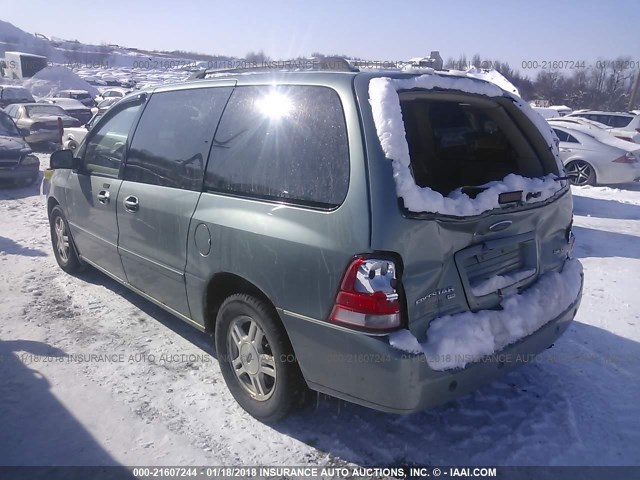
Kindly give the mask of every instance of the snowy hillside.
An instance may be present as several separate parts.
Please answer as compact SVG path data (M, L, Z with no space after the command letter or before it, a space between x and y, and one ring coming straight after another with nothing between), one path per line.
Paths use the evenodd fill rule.
M388 415L326 398L273 428L254 420L237 405L225 386L209 338L92 269L77 276L66 275L57 266L51 251L44 200L35 187L0 190L0 297L4 300L0 322L0 426L0 464L46 465L277 464L370 464L599 465L640 465L640 302L636 282L640 266L640 187L637 183L617 189L604 187L575 188L575 253L585 267L585 294L575 322L559 341L532 363L449 405L409 416ZM44 167L49 159L40 154Z
M171 55L166 53L143 50L114 45L96 45L86 44L73 40L66 40L51 38L43 39L22 30L7 22L0 20L0 56L4 56L5 51L18 51L46 56L50 62L61 64L75 64L86 67L105 65L111 68L133 68L141 66L149 68L167 66L193 65L197 63L197 59L189 57ZM221 61L231 58L222 56L216 58Z

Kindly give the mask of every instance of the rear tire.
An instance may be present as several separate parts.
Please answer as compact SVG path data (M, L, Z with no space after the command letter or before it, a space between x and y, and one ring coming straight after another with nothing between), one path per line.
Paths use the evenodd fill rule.
M573 160L567 164L565 168L571 184L577 186L591 186L596 185L596 174L592 165L585 161L581 160Z
M50 226L52 246L56 260L61 269L68 273L73 273L82 269L82 264L77 254L76 248L71 235L69 227L63 212L60 206L57 206L52 209L50 216Z
M215 332L215 344L221 370L229 391L244 410L254 417L264 422L275 422L284 418L304 399L306 386L296 360L286 332L273 308L265 302L247 294L234 294L227 298L221 306L217 316Z

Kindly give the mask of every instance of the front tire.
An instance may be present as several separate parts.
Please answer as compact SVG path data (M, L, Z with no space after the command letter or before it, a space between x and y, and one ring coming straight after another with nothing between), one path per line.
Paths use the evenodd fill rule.
M254 417L264 422L276 422L287 416L298 403L304 398L305 384L287 335L275 311L265 302L247 294L236 294L227 298L221 306L217 316L215 332L215 344L221 370L228 388L241 407Z
M72 239L68 223L60 206L57 206L52 209L50 216L50 225L52 246L56 260L61 269L68 273L73 273L81 270L82 264L77 254L75 246Z
M573 160L567 164L565 168L571 184L577 186L592 186L596 184L596 175L595 170L592 165L582 160Z

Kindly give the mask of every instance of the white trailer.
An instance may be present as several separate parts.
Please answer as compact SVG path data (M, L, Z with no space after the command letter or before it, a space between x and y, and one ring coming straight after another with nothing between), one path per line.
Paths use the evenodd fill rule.
M5 52L4 65L4 76L8 77L8 78L21 80L22 79L31 77L47 66L47 58L48 57L21 52Z

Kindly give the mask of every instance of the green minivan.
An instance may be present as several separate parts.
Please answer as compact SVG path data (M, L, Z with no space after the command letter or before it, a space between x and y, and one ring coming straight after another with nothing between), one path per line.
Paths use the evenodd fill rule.
M220 367L229 389L242 408L263 421L277 421L290 413L310 389L386 412L409 413L447 402L527 361L554 343L574 318L581 298L583 275L579 262L570 256L573 243L571 194L551 129L523 100L490 83L461 74L424 69L417 72L230 72L127 95L95 124L74 153L63 149L51 155L52 176L48 204L53 249L59 266L69 273L88 264L196 327L213 335Z

